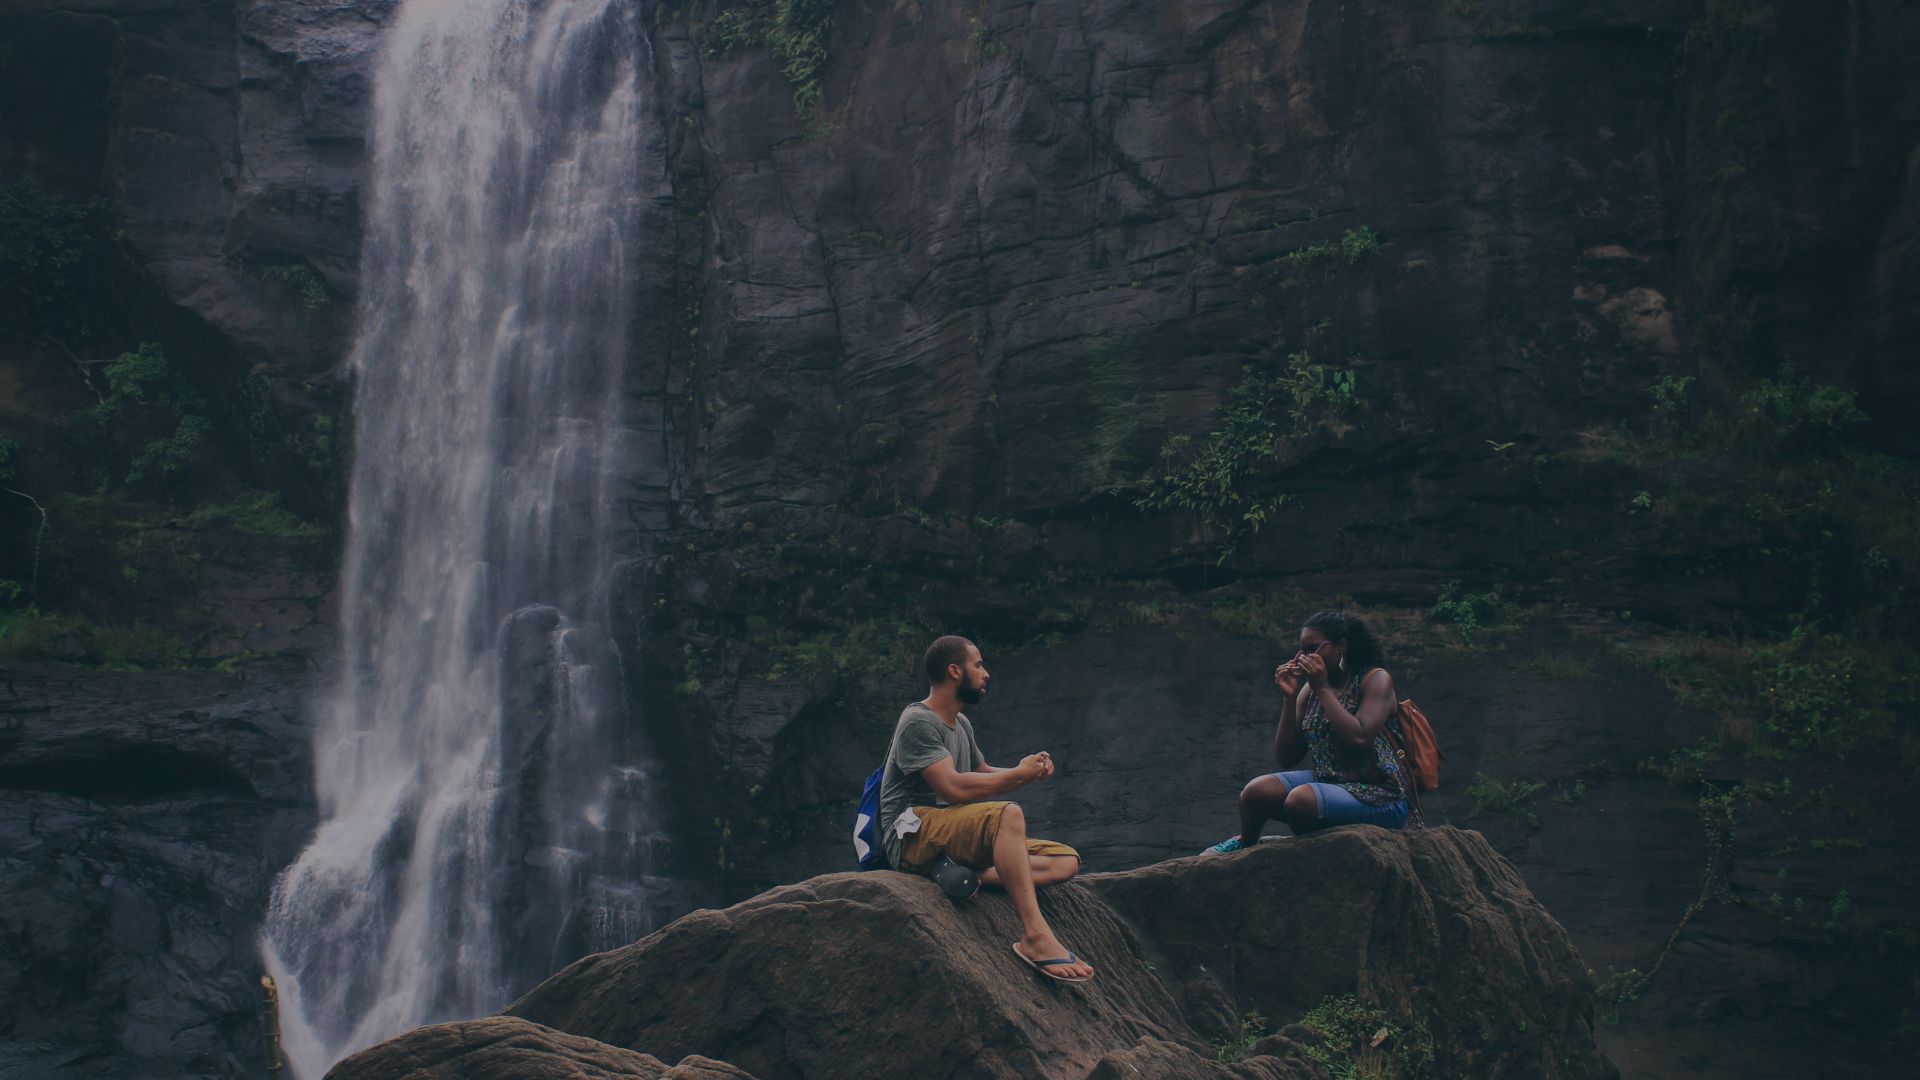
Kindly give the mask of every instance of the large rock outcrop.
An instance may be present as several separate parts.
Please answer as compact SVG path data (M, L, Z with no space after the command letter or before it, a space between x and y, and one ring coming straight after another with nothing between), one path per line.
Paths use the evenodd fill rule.
M300 849L314 824L304 713L310 678L298 660L251 664L249 680L219 672L95 672L42 664L0 668L0 1000L0 1076L56 1080L114 1077L253 1076L263 1058L260 1035L264 1015L256 934L273 875Z
M1602 1078L1610 1069L1594 1045L1591 988L1577 952L1509 865L1476 834L1447 829L1408 834L1358 828L1264 846L1238 858L1187 858L1123 873L1096 875L1043 893L1043 906L1060 937L1099 968L1093 983L1071 987L1034 976L1008 949L1019 930L1009 902L993 891L956 906L923 879L894 873L830 875L774 890L723 911L699 911L632 946L583 959L549 979L506 1011L530 1024L515 1030L496 1020L423 1029L346 1060L329 1074L333 1080L463 1076L469 1040L510 1036L549 1055L517 1076L560 1077L589 1057L601 1075L653 1076L657 1064L635 1063L623 1074L612 1046L675 1059L717 1058L765 1080L852 1076L1311 1078L1324 1075L1307 1045L1334 1059L1354 1053L1304 1026L1254 1038L1345 994L1384 1011L1394 1031L1379 1053L1431 1054L1435 1075ZM1225 1044L1244 1031L1243 1059L1226 1065L1208 1039Z

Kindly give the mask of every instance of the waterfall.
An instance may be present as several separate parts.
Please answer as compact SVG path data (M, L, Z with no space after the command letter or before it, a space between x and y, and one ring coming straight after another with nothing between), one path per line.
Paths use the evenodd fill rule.
M577 954L627 942L646 930L655 834L644 768L632 744L608 605L615 569L622 376L632 334L628 281L639 230L639 24L632 0L405 0L386 36L374 80L371 164L355 347L355 446L341 587L342 673L314 715L319 830L275 886L263 936L263 957L282 988L285 1047L298 1076L314 1080L344 1054L423 1023L488 1014Z

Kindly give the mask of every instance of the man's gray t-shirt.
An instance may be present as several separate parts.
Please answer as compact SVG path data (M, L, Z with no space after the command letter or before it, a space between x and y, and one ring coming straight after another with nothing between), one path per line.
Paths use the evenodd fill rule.
M975 771L986 762L978 746L969 720L964 713L956 714L954 725L950 727L929 707L917 702L906 707L897 722L885 766L880 795L879 818L880 835L890 865L899 866L903 840L894 831L895 820L910 806L948 806L922 777L920 770L950 756L957 772Z

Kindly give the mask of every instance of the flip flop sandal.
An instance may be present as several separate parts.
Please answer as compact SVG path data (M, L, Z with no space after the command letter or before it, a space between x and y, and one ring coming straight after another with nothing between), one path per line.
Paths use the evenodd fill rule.
M1016 942L1012 947L1014 954L1041 974L1055 981L1074 983L1083 983L1091 981L1092 976L1074 977L1057 973L1054 969L1060 966L1080 962L1075 954L1070 951L1065 958L1046 960L1035 960L1022 953Z

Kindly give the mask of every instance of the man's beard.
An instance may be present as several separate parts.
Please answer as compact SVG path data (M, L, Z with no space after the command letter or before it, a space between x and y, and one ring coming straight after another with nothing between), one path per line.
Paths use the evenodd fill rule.
M984 683L975 687L969 677L957 685L955 692L957 698L961 703L969 705L978 704L984 697L986 693L986 687Z

